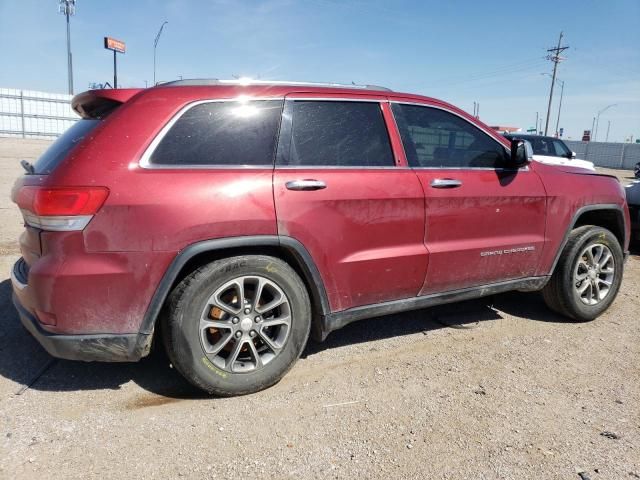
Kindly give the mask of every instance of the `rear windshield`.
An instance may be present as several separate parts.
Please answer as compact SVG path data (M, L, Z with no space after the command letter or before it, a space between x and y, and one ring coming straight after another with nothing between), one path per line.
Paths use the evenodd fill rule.
M50 174L71 151L74 147L84 139L100 122L100 120L92 119L83 119L78 121L72 126L49 147L34 164L34 174Z

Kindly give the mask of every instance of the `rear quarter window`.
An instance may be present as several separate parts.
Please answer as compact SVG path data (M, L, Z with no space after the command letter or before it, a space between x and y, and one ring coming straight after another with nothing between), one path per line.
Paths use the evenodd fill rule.
M101 120L93 119L83 119L78 121L68 129L54 142L34 164L34 173L44 175L50 174L75 147L98 126Z
M153 165L192 166L272 166L283 101L269 100L258 100L245 102L230 101L201 103L193 106L184 112L173 124L162 138L150 156L149 163Z

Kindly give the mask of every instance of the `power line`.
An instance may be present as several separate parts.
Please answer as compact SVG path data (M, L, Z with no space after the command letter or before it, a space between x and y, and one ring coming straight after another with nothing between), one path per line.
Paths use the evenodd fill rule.
M452 83L458 83L478 80L495 76L500 76L504 74L528 69L541 64L545 57L536 57L534 58L512 64L503 65L494 69L483 72L479 72L475 74L460 76L446 77L438 79L433 83L450 85Z
M546 50L551 53L546 58L554 63L551 86L549 96L548 108L545 125L544 135L546 136L548 133L548 128L550 116L550 112L552 103L553 92L556 80L556 75L558 63L564 59L560 55L563 51L569 48L569 46L562 46L561 44L562 42L563 32L560 32L558 43L557 47Z

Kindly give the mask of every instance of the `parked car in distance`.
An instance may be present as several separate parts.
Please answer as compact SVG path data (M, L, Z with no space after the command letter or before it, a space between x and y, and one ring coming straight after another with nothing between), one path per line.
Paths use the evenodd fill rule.
M575 152L571 151L561 139L547 136L535 135L522 135L515 133L503 134L508 139L519 138L527 140L531 143L533 150L533 159L542 163L553 165L562 165L583 168L595 171L595 167L593 162L577 159Z
M513 290L541 290L549 308L576 322L594 319L607 309L619 291L629 239L629 214L623 189L616 178L581 169L531 162L531 146L524 140L507 140L482 122L444 101L377 87L265 82L245 83L211 80L182 80L144 89L93 90L75 96L71 104L81 118L17 179L11 196L22 212L26 228L20 238L21 257L12 270L13 299L23 324L51 355L62 358L89 361L138 361L153 347L165 348L174 367L195 386L215 395L247 394L273 385L290 369L301 354L310 335L318 341L353 321Z
M630 214L632 234L632 238L636 241L640 241L640 181L634 181L634 182L626 186L625 191Z

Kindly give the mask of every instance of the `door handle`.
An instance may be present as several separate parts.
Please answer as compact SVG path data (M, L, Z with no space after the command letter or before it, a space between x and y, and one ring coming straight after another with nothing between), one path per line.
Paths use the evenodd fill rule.
M430 183L431 188L456 188L462 186L462 181L455 179L443 179L435 178Z
M301 191L313 191L322 189L326 188L326 183L323 181L311 179L306 179L302 180L295 180L286 182L285 186L288 190Z

